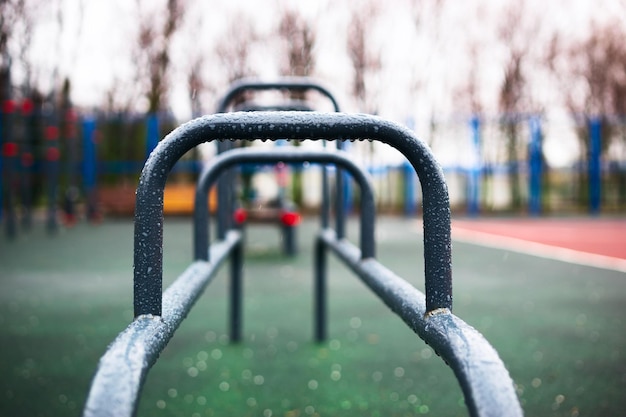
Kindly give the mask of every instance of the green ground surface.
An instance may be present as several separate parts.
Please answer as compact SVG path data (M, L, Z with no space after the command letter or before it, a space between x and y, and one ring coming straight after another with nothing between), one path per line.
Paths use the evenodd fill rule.
M299 231L300 255L293 260L280 255L278 231L258 225L249 229L245 271L244 342L236 347L227 343L226 273L220 273L189 315L149 374L138 414L145 416L344 416L467 415L458 385L448 367L341 264L331 260L329 279L329 342L319 345L312 343L312 289L311 246L316 221L307 221ZM514 379L526 416L618 416L626 414L626 331L626 277L620 273L542 259L455 242L453 249L455 313L482 332L498 351ZM0 237L0 416L79 416L98 360L108 344L132 320L132 222L108 221L98 227L82 224L53 238L45 235L42 224L12 242ZM413 220L382 218L377 227L380 261L422 290L423 286L420 226ZM165 223L164 273L167 285L187 266L191 257L191 221L169 217ZM356 235L356 222L349 223L349 234Z

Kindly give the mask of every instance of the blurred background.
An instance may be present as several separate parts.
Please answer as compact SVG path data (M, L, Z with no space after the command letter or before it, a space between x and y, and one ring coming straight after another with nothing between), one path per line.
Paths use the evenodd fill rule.
M626 253L626 0L307 0L0 0L0 266L0 416L80 416L94 370L107 345L132 319L133 215L137 182L147 156L168 132L190 119L215 112L231 84L247 76L269 81L284 76L311 77L335 95L342 111L374 114L413 129L432 149L447 178L453 214L455 313L484 334L506 363L527 416L622 416L626 407L625 315ZM283 237L267 224L247 229L245 343L229 346L226 327L227 271L221 272L151 371L139 415L219 415L266 416L343 415L348 416L467 415L459 384L444 363L337 262L330 261L330 343L313 344L310 335L312 238L318 226L314 216L302 216L299 256L286 258L280 249ZM372 174L377 198L379 259L418 289L423 289L421 201L420 184L402 156L382 143L346 142L347 151ZM168 178L164 199L166 215L163 249L164 283L168 286L191 261L192 220L193 194L199 172L217 151L211 143L184 155ZM259 207L280 197L295 203L303 214L319 210L320 166L306 165L299 170L255 167L243 175L238 192ZM288 91L247 94L235 101L274 104L294 98ZM301 97L313 110L334 111L327 98L313 90ZM346 210L354 210L359 192L346 182ZM357 237L357 218L348 219L348 236ZM320 142L304 141L293 145L316 148Z
M454 213L578 214L623 213L626 206L626 17L626 2L618 0L584 1L493 1L399 0L390 5L381 1L235 1L163 0L159 1L5 0L0 3L0 77L2 165L2 217L30 222L31 213L40 207L60 207L68 224L83 215L97 220L104 214L132 214L137 177L149 152L172 128L194 117L215 112L216 103L231 83L243 77L270 79L285 75L314 77L336 95L343 111L371 113L406 125L431 146L443 166L449 185ZM400 155L380 143L354 143L347 147L374 174L380 211L411 214L419 209L419 185ZM187 198L202 164L214 153L210 148L191 153L175 167L166 196L166 212L188 212ZM289 177L288 192L301 208L314 210L320 202L314 181L305 172L301 181ZM256 194L270 200L277 191L270 172L260 172ZM333 108L310 92L307 98L322 112Z

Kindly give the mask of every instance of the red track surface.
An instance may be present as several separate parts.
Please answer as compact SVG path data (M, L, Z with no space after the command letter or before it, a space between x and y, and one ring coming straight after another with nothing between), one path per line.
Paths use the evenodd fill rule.
M477 219L453 219L452 224L453 235L466 235L472 232L479 232L482 238L487 238L491 235L517 239L594 254L602 255L626 260L626 219L583 218L496 219L479 218Z

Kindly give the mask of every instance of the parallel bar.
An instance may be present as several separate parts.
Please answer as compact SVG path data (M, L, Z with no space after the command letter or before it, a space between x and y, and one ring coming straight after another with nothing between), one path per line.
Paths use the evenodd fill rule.
M394 147L404 154L417 172L422 183L424 215L424 244L426 303L428 311L452 307L450 215L448 191L441 168L425 143L419 140L406 127L369 115L351 115L336 113L298 112L251 112L217 114L198 118L180 126L162 140L146 162L137 191L135 223L134 269L135 315L150 314L161 315L163 193L168 172L182 155L200 143L233 138L250 140L263 139L275 141L281 139L303 140L308 139L354 140L367 139L378 140Z
M196 188L194 208L194 260L207 260L210 234L209 227L208 193L212 185L223 172L238 164L249 163L297 163L310 162L332 164L344 167L353 177L360 186L362 195L360 208L361 212L360 232L361 248L364 257L375 257L375 202L371 180L365 170L357 165L349 156L343 152L316 151L293 148L275 148L270 151L252 148L241 148L231 150L220 154L207 165L201 174Z
M406 281L396 275L374 259L362 259L358 248L345 240L338 240L333 230L326 230L321 232L318 239L336 254L379 298L431 347L453 370L461 386L470 415L474 417L483 417L522 416L523 414L509 374L497 353L481 334L445 308L429 311L423 294Z
M83 417L128 417L136 415L139 398L147 374L195 302L200 296L219 268L229 255L241 242L241 232L231 230L224 241L212 246L211 263L199 261L192 263L163 294L163 313L162 317L151 315L140 315L117 337L100 360L95 376L94 376L83 413Z
M245 78L235 82L221 99L217 107L217 112L220 113L226 112L234 99L241 93L245 91L251 91L255 90L259 91L274 90L313 90L317 91L328 98L331 102L335 112L340 112L339 106L337 101L331 92L313 79L306 77L283 77L273 81L268 81L251 78Z
M226 112L241 93L248 91L259 91L280 90L303 91L314 90L327 97L331 102L335 113L340 111L338 102L332 93L313 78L293 76L294 77L281 77L275 80L263 80L255 78L242 78L231 85L229 89L221 98L216 109L217 114ZM220 180L217 187L218 201L218 215L217 234L219 239L223 239L224 233L233 225L229 215L232 211L232 177L230 172ZM311 109L303 103L294 108L294 103L287 103L283 105L274 105L267 109L274 111L279 110L310 111ZM233 148L230 143L219 143L218 148L218 154ZM238 111L243 110L248 111L253 110L257 111L261 108L251 109L235 109ZM327 210L322 212L322 217L329 214ZM323 186L328 186L325 176Z
M341 151L336 152L303 150L295 148L280 148L269 151L263 149L247 148L229 150L217 156L203 171L197 183L194 206L194 255L196 260L207 260L210 234L209 227L208 193L212 185L218 178L220 174L231 169L232 165L247 163L301 163L306 162L329 163L344 167L355 179L361 189L360 209L361 215L360 228L361 252L364 257L375 257L375 203L372 184L367 172L354 163L346 153ZM325 285L326 277L324 259L322 259L319 266L316 260L315 285L315 340L320 342L326 339L326 294ZM241 336L241 303L240 278L233 272L231 295L231 340L238 342ZM320 257L327 256L322 253Z

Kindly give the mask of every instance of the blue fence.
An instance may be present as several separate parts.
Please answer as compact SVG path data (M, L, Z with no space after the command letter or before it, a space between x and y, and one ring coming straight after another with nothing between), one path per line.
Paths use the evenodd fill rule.
M455 123L450 136L433 131L435 155L444 140L464 145L464 155L470 162L444 162L450 151L441 150L444 170L449 179L453 210L473 216L492 211L511 210L537 216L549 212L573 211L595 215L605 212L620 212L626 208L626 152L620 149L626 149L626 124L619 118L582 118L580 123L569 122L567 128L575 135L585 134L586 145L581 147L578 157L567 166L552 166L547 158L546 139L554 143L553 122L533 114L511 118L489 119L473 117ZM49 218L55 217L55 205L60 196L66 196L68 187L75 183L79 189L81 202L86 203L88 216L96 212L97 189L102 186L103 178L138 177L146 157L174 123L166 116L152 115L137 117L122 116L117 119L122 129L118 134L105 131L116 121L109 117L81 116L69 121L74 127L62 129L65 116L25 104L19 105L4 103L0 120L0 169L2 176L0 187L0 218L4 220L6 232L13 233L19 212L23 218L29 215L30 205L49 201ZM392 189L392 197L378 203L380 208L411 215L420 210L420 188L412 172L403 162L392 165L369 167L373 177ZM518 159L494 158L494 147L503 149L507 146L503 128L507 124L516 124ZM201 162L189 158L178 163L173 171L194 177L201 171ZM351 182L347 179L343 182L346 211L352 211L357 194L353 193ZM518 181L523 205L512 207L506 194L512 194L512 181ZM124 151L115 153L110 141L119 141L121 146L132 146L135 150L124 157ZM497 193L503 195L501 204L493 203ZM67 157L71 151L75 155L74 159ZM134 129L131 135L123 130ZM72 143L71 134L77 137Z

